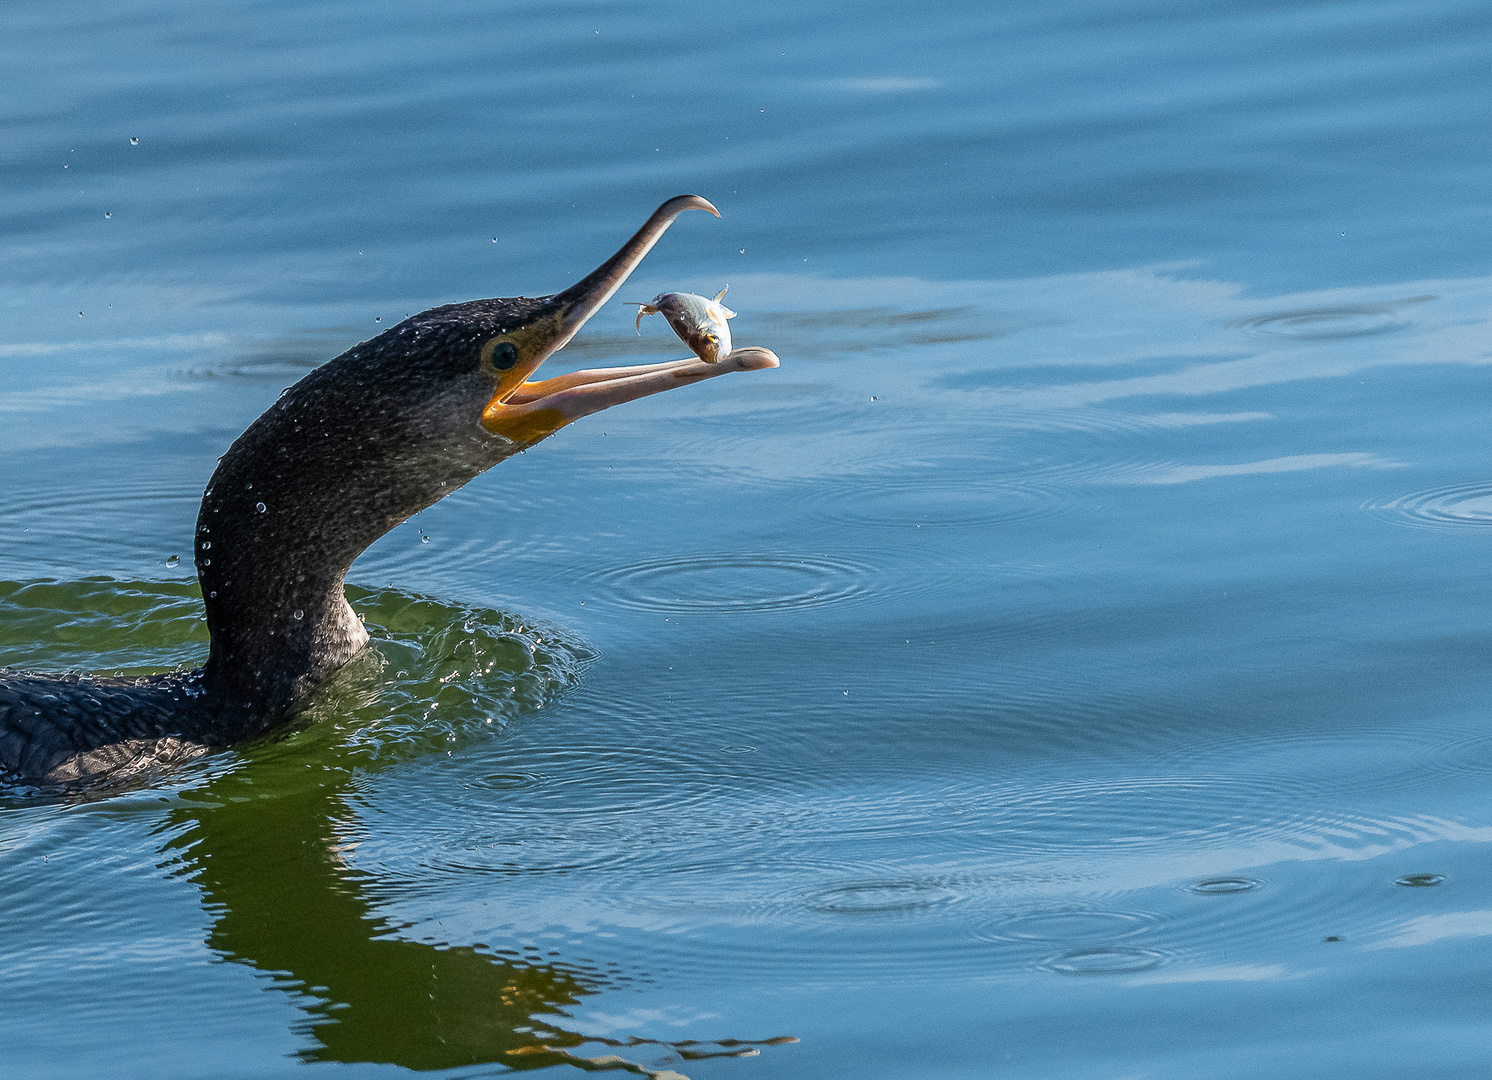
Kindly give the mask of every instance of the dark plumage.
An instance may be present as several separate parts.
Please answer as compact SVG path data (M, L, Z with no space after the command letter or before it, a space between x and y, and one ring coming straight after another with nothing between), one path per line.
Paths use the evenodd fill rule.
M62 783L172 762L261 734L289 718L303 697L365 647L369 636L343 595L343 580L354 559L378 537L493 466L584 414L729 371L776 366L777 359L766 349L740 349L713 367L695 360L576 373L538 382L525 380L607 300L678 214L690 208L715 209L697 196L681 196L665 203L618 253L575 286L551 297L478 300L426 310L339 356L292 386L230 446L208 483L197 522L195 555L211 640L209 659L200 672L126 680L0 674L0 767L25 778Z

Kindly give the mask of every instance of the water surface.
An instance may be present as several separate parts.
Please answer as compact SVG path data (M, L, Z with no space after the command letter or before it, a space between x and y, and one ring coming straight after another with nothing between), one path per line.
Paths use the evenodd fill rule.
M25 1077L375 1075L601 1068L703 1077L1458 1076L1486 1071L1492 950L1492 718L1485 703L1492 621L1492 459L1484 422L1492 344L1486 10L1468 3L942 5L910 21L900 5L817 11L782 5L256 3L192 8L144 1L20 6L0 44L6 198L0 204L0 662L20 668L138 673L199 663L207 646L188 554L197 501L218 454L288 383L355 342L435 302L561 289L606 257L664 197L697 190L725 214L682 218L616 300L730 287L736 342L771 346L785 362L592 417L474 483L384 538L353 567L351 596L378 639L289 733L134 789L63 800L17 788L0 801L0 1065ZM616 305L550 364L554 369L677 358L677 342Z

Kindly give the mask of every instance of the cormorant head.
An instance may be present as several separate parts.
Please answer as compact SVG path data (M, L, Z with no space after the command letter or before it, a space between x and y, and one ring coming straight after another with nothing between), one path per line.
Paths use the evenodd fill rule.
M334 383L343 408L356 412L368 439L403 432L405 446L441 444L463 461L475 456L484 468L544 438L576 418L621 401L727 371L776 366L776 358L766 349L742 350L735 362L676 375L634 394L620 383L643 369L614 369L581 382L618 384L581 391L575 375L534 383L528 380L545 360L570 341L586 321L612 296L677 216L689 209L719 213L704 198L684 194L662 204L635 235L596 270L566 290L549 296L486 299L437 307L414 316L329 363L291 392L303 397L321 383Z
M332 359L290 388L227 450L207 488L198 521L197 563L213 645L206 676L215 694L260 719L277 714L361 648L368 637L341 593L344 574L358 554L392 527L581 415L728 372L778 366L770 349L739 349L713 365L694 359L635 367L576 372L533 383L528 379L545 359L564 346L618 288L677 216L687 209L716 210L698 196L680 196L665 202L617 253L575 285L554 295L480 300L430 309Z
M225 515L237 521L233 531L259 558L307 555L305 563L339 572L367 545L399 522L460 487L496 463L544 438L580 415L727 372L777 366L777 358L767 349L742 349L714 365L693 360L573 373L538 382L528 380L542 362L565 345L615 292L678 215L693 208L720 215L704 198L686 194L666 201L614 255L576 284L552 296L485 299L448 305L420 313L328 362L292 387L236 441L222 460L204 503L203 528ZM213 557L209 575L216 576L222 559Z
M691 209L703 209L718 218L720 213L710 202L696 195L682 195L666 201L622 248L584 279L560 293L532 301L533 307L517 325L500 328L481 345L481 362L498 381L491 403L504 404L547 358L568 343L584 323L609 300L679 214Z

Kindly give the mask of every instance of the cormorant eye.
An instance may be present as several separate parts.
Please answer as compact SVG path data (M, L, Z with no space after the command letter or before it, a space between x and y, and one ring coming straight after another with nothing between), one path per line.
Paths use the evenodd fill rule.
M518 349L510 342L505 341L497 344L491 351L491 361L495 369L502 371L510 369L515 365L518 359Z

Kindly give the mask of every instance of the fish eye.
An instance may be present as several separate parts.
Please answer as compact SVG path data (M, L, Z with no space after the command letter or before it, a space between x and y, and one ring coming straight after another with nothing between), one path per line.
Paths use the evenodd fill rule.
M515 345L509 341L501 341L489 344L486 351L495 370L504 371L511 369L516 363L518 359L518 351Z

